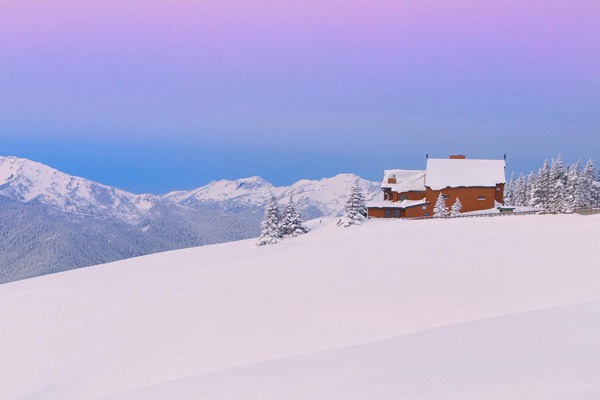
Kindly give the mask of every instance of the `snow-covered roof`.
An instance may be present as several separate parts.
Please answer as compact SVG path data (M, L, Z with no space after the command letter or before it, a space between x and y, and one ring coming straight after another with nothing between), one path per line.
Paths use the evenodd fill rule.
M369 208L391 208L404 209L416 206L425 205L429 203L425 198L421 200L406 200L395 202L390 201L386 200L368 202L366 205Z
M505 175L505 160L458 159L428 159L426 168L425 185L434 190L439 190L449 187L493 187L499 184L506 182Z
M401 192L416 191L425 191L425 171L421 170L409 170L393 169L391 170L385 170L382 184L382 188L389 188L393 191L401 193ZM394 184L388 183L388 179L395 178L397 182Z

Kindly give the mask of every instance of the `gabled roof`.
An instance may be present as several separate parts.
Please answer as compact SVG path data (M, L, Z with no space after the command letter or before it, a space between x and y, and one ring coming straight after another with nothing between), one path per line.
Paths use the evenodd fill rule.
M499 184L506 183L505 172L505 160L460 159L428 159L426 168L425 185L433 190L440 190L449 187L493 187Z
M390 170L386 170L383 177L382 188L388 188L396 192L425 191L425 171L421 170L409 170L394 169ZM397 183L393 184L389 184L387 179L395 177Z

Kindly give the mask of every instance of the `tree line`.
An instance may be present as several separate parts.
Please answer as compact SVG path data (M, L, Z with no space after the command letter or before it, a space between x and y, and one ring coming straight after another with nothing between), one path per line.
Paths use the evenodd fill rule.
M594 162L590 159L582 169L580 161L565 166L560 155L550 161L546 160L537 173L532 172L526 176L521 173L517 179L512 175L505 188L505 204L512 206L529 206L553 212L571 212L580 209L600 207L600 174L596 175Z

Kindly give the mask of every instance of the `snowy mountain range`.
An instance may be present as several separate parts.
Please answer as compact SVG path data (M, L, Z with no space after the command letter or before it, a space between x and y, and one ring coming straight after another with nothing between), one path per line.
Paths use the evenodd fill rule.
M89 215L108 216L132 223L137 223L145 213L160 199L156 196L150 195L135 195L116 188L111 187L82 178L69 175L37 162L15 157L0 157L0 195L6 198L25 203L33 202L47 205L64 212Z
M72 176L37 162L15 157L0 157L0 237L4 250L0 255L0 283L162 251L243 239L257 236L265 202L272 193L285 204L292 193L306 219L340 214L351 186L357 177L351 174L342 174L316 181L302 180L290 186L278 187L259 177L253 177L231 181L224 180L212 182L195 190L174 192L161 196L150 194L135 194L79 177ZM371 199L380 193L379 184L358 178L367 198Z

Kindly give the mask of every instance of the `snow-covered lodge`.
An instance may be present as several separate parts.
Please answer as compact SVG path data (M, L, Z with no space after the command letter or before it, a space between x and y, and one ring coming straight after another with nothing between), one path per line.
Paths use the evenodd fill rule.
M494 160L468 159L463 155L454 155L447 159L437 159L427 158L426 170L385 170L382 184L383 200L367 204L369 218L408 218L432 216L435 203L441 192L449 208L459 198L462 205L462 212L466 212L490 209L503 204L504 186L506 182L505 175L505 160Z

